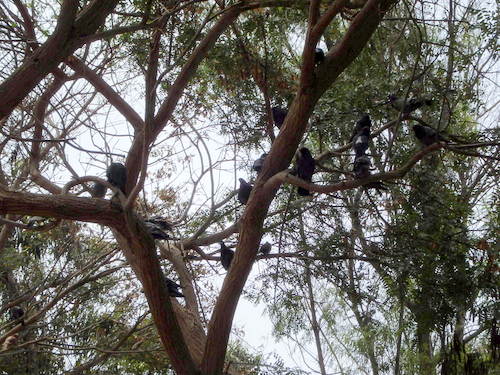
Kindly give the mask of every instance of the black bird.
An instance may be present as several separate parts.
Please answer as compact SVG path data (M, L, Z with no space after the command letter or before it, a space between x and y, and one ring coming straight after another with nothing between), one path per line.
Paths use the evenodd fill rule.
M172 231L172 223L171 223L164 218L160 216L153 216L155 217L148 218L143 221L148 222L154 224L164 230Z
M168 278L166 278L166 283L170 298L171 297L178 297L185 298L185 297L179 290L180 287L181 289L181 285L178 284L172 280Z
M311 182L314 172L315 168L315 163L314 159L311 154L311 152L306 148L304 147L299 149L296 157L297 169L296 167L297 173L297 177L298 177L306 181ZM309 196L310 192L304 188L298 187L298 194L301 196Z
M252 170L257 171L255 172L260 173L261 169L262 169L265 159L268 154L267 153L263 153L259 158L254 161L252 168Z
M355 157L353 170L355 178L359 179L364 178L370 176L370 168L371 164L370 159L368 156L364 155L363 156Z
M398 98L396 95L392 94L388 96L388 98L390 103L392 107L406 115L420 108L425 105L432 105L433 101L432 99L420 98L412 98L405 102L403 98Z
M115 322L109 317L104 317L98 324L97 329L97 333L100 335L109 335L112 331L115 325Z
M388 189L384 183L380 181L375 181L362 185L367 189L376 189L379 194L382 195L381 190L387 191Z
M260 246L259 252L263 254L264 255L268 255L270 253L271 249L271 244L268 242L266 242Z
M428 126L417 124L412 127L416 137L424 146L428 146L434 143L441 141L446 141L446 139L441 136L436 130Z
M352 142L355 136L359 133L365 128L368 128L370 131L371 125L372 125L371 120L368 114L364 114L356 123L351 135L349 141Z
M248 201L250 194L252 190L253 186L247 182L242 178L239 178L240 184L240 186L237 195L238 200L240 203L245 205Z
M370 129L369 127L365 127L361 129L361 130L353 139L353 148L355 151L356 157L365 155L365 153L369 146Z
M314 56L314 60L315 64L318 64L324 61L325 57L325 55L324 51L320 48L316 48L315 51Z
M107 190L106 186L98 182L95 182L92 187L91 190L91 196L94 198L104 198Z
M27 226L29 229L33 228L37 228L45 225L46 224L45 220L47 220L47 218L38 216L32 216L28 221Z
M172 238L165 232L161 225L158 224L154 222L145 219L144 223L149 233L153 238L153 239L160 240L167 240Z
M127 169L123 164L119 163L111 163L106 172L107 180L110 184L118 188L125 194L125 189L127 178Z
M272 112L273 120L276 127L280 129L287 115L288 111L280 107L276 106L271 108Z
M21 319L20 323L23 325L24 325L24 319L22 319L25 314L24 310L21 307L17 306L13 306L9 311L10 320L12 321L16 321L19 319Z
M228 270L231 264L234 255L234 251L228 248L223 241L220 242L221 248L220 247L221 256L220 260L222 265L225 270Z

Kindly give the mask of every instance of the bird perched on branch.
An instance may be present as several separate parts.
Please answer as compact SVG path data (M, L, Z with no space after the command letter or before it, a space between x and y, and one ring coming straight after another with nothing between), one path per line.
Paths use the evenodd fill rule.
M381 189L382 190L387 191L388 189L385 184L381 181L375 181L363 185L364 188L367 189L376 189L379 194L382 195Z
M315 161L309 149L303 147L298 150L296 156L296 160L297 168L296 166L297 177L298 177L306 181L311 182L314 172L315 168ZM298 186L298 194L301 196L308 196L311 194L308 190Z
M237 196L238 200L240 203L245 205L248 201L250 194L252 190L253 186L247 182L242 178L239 178L240 186L238 190Z
M354 136L353 141L353 148L355 151L356 157L365 155L365 153L369 146L370 128L368 127L363 127L360 132Z
M280 129L286 118L288 111L280 107L276 106L271 108L272 111L272 115L275 126L279 129Z
M172 231L173 226L171 222L160 216L156 216L149 218L145 219L145 222L148 222L154 224L159 227L163 230Z
M28 229L32 229L41 227L45 225L46 223L47 218L38 216L33 216L28 220L27 227Z
M433 101L432 99L424 98L412 98L406 101L402 98L400 98L393 94L388 96L389 102L392 107L406 115L420 108L425 105L432 105Z
M370 172L371 162L369 156L364 155L362 156L357 156L354 161L354 165L353 170L354 176L356 179L360 179L368 177L372 174ZM380 190L388 190L386 186L380 181L374 181L363 185L364 189L376 189L379 194L382 194Z
M119 163L111 163L106 172L107 180L110 184L118 188L125 194L125 190L127 179L127 169L123 164Z
M271 249L271 244L268 242L266 242L260 246L259 252L263 254L264 255L268 255L270 253Z
M428 126L421 125L416 123L412 128L416 137L422 145L427 146L440 141L446 141L446 139L441 136L436 130Z
M317 64L318 64L324 61L325 57L325 55L324 51L320 48L316 48L315 50L314 57L314 63Z
M228 248L222 240L220 243L220 248L221 256L220 260L222 265L225 270L228 270L231 264L232 260L234 256L234 251Z
M107 190L106 186L98 182L94 182L94 183L91 189L91 196L94 198L104 198Z
M263 153L259 158L254 161L252 168L252 170L257 171L255 172L260 173L261 169L262 169L265 159L268 154L267 153Z
M16 321L20 319L21 319L20 323L23 325L24 325L24 319L22 319L25 314L24 310L19 306L13 306L9 311L9 316L11 321Z
M371 120L368 114L364 114L356 123L349 141L352 142L355 136L361 132L364 128L368 128L368 132L370 131L371 125L372 125Z
M154 239L163 240L167 240L172 238L164 231L167 230L171 230L172 227L170 223L159 217L155 217L148 219L144 220L144 223L148 231L153 238Z
M363 155L355 158L354 163L353 171L356 179L366 178L366 177L370 176L370 170L371 162L369 157L365 155Z
M180 287L181 289L181 285L178 284L172 280L168 278L166 278L166 283L170 298L171 297L176 297L185 298L185 297L179 290Z

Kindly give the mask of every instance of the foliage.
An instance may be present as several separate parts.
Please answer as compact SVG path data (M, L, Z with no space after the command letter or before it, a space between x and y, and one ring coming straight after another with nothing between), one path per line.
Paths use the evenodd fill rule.
M118 1L98 28L87 35L71 35L80 47L60 59L8 113L1 112L0 159L0 286L2 343L8 335L19 333L18 344L0 353L0 373L67 374L172 374L185 364L183 339L197 368L207 368L213 343L224 365L208 373L261 374L304 374L308 372L354 374L491 374L498 363L498 229L500 225L498 174L497 82L498 51L497 8L474 1L418 2L383 0L371 2L390 9L372 35L363 11L366 2L350 1L320 34L319 46L328 52L326 61L307 69L312 29L309 2L159 1ZM30 68L26 66L62 28L61 2L46 1L0 4L1 85ZM231 322L239 295L265 306L277 340L293 345L297 369L270 348L251 349L234 329L226 349L224 323ZM344 187L336 184L353 182L353 156L349 143L354 123L367 111L373 123L368 153L374 174L396 171L419 154L419 162L397 177L383 178L386 190L379 192L366 186ZM82 176L102 176L111 161L127 164L131 205L108 193L105 200L88 198L92 177L63 192L64 183ZM316 158L315 185L339 188L307 198L297 197L294 182L282 170L294 167L292 153L305 145ZM173 223L172 240L155 244L141 226L142 217L163 216ZM436 128L450 143L437 152L417 144L411 128L416 122ZM388 105L387 96L434 98L432 104L405 115ZM245 208L234 199L239 176L254 183L254 194ZM219 263L218 242L222 240L238 252L227 275ZM33 321L17 327L6 319L9 307L20 304ZM163 275L181 283L185 299L167 299ZM353 52L366 33L371 36L354 61L333 80L330 76ZM265 151L277 155L258 177L251 169L253 160ZM291 114L280 131L272 126L272 106L287 108ZM255 258L259 242L272 242L272 254ZM34 230L28 218L43 215L37 226L55 224L51 230ZM343 50L346 34L360 30L359 38ZM317 1L320 17L337 2ZM94 2L79 1L78 13L92 8ZM174 320L187 321L190 329L175 327ZM142 154L147 155L147 171L141 164ZM8 103L12 91L0 91ZM233 21L228 18L235 9L240 13ZM332 82L320 93L321 82Z

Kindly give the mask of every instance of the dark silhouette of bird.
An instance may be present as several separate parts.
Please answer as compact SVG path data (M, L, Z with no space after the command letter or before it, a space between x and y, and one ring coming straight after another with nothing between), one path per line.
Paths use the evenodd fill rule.
M115 325L115 321L113 320L109 317L105 317L99 321L96 332L100 335L109 335L112 331Z
M173 226L172 223L167 220L163 217L159 216L155 216L150 218L145 219L145 222L148 222L154 224L163 230L172 231Z
M296 160L297 168L296 166L297 177L298 177L306 181L311 182L314 172L315 168L315 162L309 149L303 147L298 150L296 156ZM308 190L298 186L298 194L301 196L308 196L311 194Z
M33 216L28 220L27 227L27 228L31 229L33 228L37 228L45 225L46 223L47 218L38 216Z
M368 177L371 175L370 169L371 165L370 157L366 155L355 156L353 171L355 179L360 179ZM363 188L367 189L376 189L379 194L382 195L381 190L388 190L386 186L380 181L374 181L363 185Z
M271 249L271 244L268 242L266 242L260 246L259 252L263 254L264 255L268 255L270 253Z
M123 164L119 163L111 163L106 172L107 180L110 184L118 188L125 194L125 188L127 180L127 169Z
M286 118L288 111L280 107L276 106L271 108L272 112L272 115L275 126L280 129Z
M446 139L441 136L436 130L428 126L421 125L416 123L412 128L416 137L422 145L427 146L440 141L446 141Z
M371 164L370 159L368 156L364 155L355 158L354 163L353 171L355 178L359 179L364 178L370 176L370 168Z
M24 319L22 319L25 314L24 310L19 306L13 306L9 311L9 316L11 321L16 321L20 319L21 319L20 323L23 325L24 325Z
M234 256L234 251L228 248L222 240L220 243L221 247L220 248L221 256L220 260L222 265L225 270L228 270L231 264L232 260Z
M151 236L156 240L167 240L172 238L164 231L167 230L162 225L148 219L144 221L146 228Z
M363 127L360 132L354 136L353 141L353 148L355 151L356 157L364 155L369 146L370 128L368 127Z
M166 278L166 283L170 298L171 297L176 297L185 298L185 297L179 290L180 287L181 289L181 285L178 284L172 280L168 278Z
M384 184L382 181L375 181L363 185L364 188L369 189L376 189L379 194L382 195L381 190L387 191L388 189Z
M265 159L268 154L267 153L263 153L259 158L254 161L252 168L252 170L257 171L255 172L260 173L261 169L262 169Z
M314 60L315 64L318 64L324 61L325 57L325 55L324 51L320 48L316 48L314 54Z
M412 98L405 102L404 98L400 98L393 94L388 96L389 102L392 107L406 115L420 108L425 105L432 105L433 101L432 99L422 98Z
M364 114L356 123L351 135L349 141L352 142L355 136L359 133L365 128L368 128L370 131L371 125L372 125L371 120L368 114Z
M95 181L91 189L91 196L94 198L104 198L107 190L106 186L101 183Z
M252 190L253 186L247 182L242 178L239 178L240 186L238 190L237 196L238 200L240 203L245 205L248 201L250 194Z

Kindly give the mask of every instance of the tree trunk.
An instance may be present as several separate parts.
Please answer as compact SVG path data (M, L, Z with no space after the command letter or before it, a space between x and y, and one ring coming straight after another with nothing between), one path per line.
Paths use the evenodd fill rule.
M417 319L417 336L418 354L419 375L436 375L435 369L431 339L431 334L429 329Z

